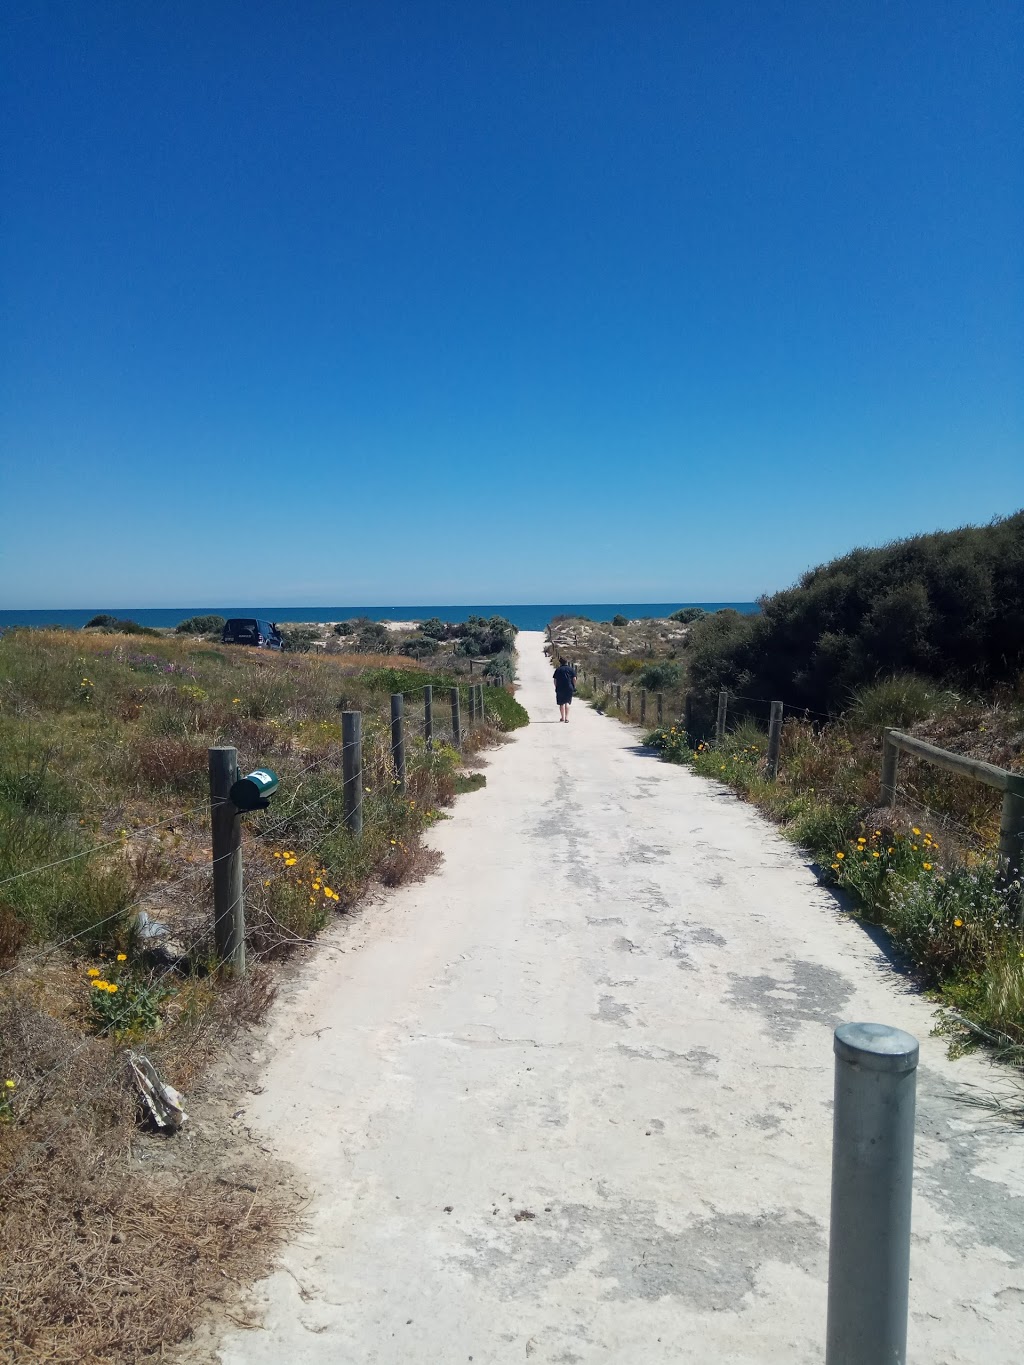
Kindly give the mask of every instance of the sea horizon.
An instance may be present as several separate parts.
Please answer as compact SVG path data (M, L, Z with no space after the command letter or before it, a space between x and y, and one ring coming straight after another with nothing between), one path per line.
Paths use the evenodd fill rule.
M651 603L497 604L479 605L470 604L359 606L264 606L230 607L209 606L168 608L110 607L47 609L0 609L0 627L18 626L80 628L95 615L108 614L145 626L171 628L192 616L216 614L225 617L254 617L284 624L303 622L328 622L362 617L375 621L422 621L435 616L445 621L461 621L472 615L487 617L500 615L522 630L542 630L555 615L572 615L607 622L618 613L631 619L662 618L683 607L696 606L708 611L730 608L749 615L759 610L757 602L675 602Z

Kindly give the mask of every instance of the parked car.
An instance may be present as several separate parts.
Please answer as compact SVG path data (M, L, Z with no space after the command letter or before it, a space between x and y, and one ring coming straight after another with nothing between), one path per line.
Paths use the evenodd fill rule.
M283 649L284 641L275 623L253 618L231 618L225 622L222 632L222 642L226 644L232 643L279 650Z

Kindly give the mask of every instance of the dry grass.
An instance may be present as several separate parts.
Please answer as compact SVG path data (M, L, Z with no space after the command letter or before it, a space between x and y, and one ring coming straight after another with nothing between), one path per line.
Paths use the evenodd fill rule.
M106 1037L82 1037L84 1007L80 970L61 964L10 980L0 1007L0 1075L19 1077L12 1122L0 1123L0 1166L6 1173L0 1192L0 1358L14 1362L132 1362L145 1359L187 1335L205 1303L224 1298L268 1268L297 1202L278 1178L270 1180L245 1156L228 1149L225 1168L207 1150L198 1169L188 1169L196 1157L186 1140L141 1132L121 1045ZM259 972L222 990L203 980L185 984L162 1034L146 1049L166 1077L186 1094L235 1029L256 1022L273 997L269 973Z
M203 1123L184 1139L141 1132L134 1094L126 1079L125 1046L144 1052L191 1105L232 1035L260 1020L274 995L275 970L263 962L286 955L375 885L394 886L427 876L440 859L420 837L455 794L460 758L443 744L409 743L408 797L395 790L387 696L360 676L369 668L397 666L418 676L423 665L394 655L263 655L187 639L37 632L0 640L0 871L16 876L0 893L0 971L12 968L0 983L0 1081L15 1079L15 1089L0 1088L0 1360L127 1362L145 1359L187 1335L205 1305L265 1271L295 1209L280 1171L268 1180L261 1157L239 1142L223 1158L216 1102L202 1101ZM241 982L212 974L206 748L233 742L244 766L271 765L283 783L270 811L246 817L243 833L249 972ZM109 968L121 951L136 982L154 988L159 1018L118 1037L102 1029L91 1006L87 967ZM343 828L339 710L361 709L364 719L365 831L358 841ZM184 954L175 967L144 952L133 918L141 908L166 926ZM97 845L103 850L36 877L16 873ZM51 944L102 919L104 926L58 953ZM489 725L473 732L467 750L494 743L501 733ZM333 887L337 900L313 892L314 879Z

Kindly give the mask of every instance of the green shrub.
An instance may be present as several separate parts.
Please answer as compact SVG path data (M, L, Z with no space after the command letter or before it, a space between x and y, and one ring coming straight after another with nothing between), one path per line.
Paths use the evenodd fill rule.
M130 619L120 619L108 614L100 614L92 618L86 624L85 629L96 627L106 633L117 633L133 635L141 635L159 638L163 635L160 630L150 627L142 626Z
M280 627L279 632L283 642L283 647L287 652L300 653L308 652L321 638L319 630L312 626L293 626L291 627Z
M878 731L885 727L905 728L955 704L956 698L924 679L904 673L861 688L855 692L846 716L848 723L856 729Z
M387 626L379 622L368 622L360 627L355 638L355 647L357 652L371 654L385 654L393 652L394 636Z
M625 615L618 613L613 616L611 621L611 625L620 628L625 627L629 625L629 620Z
M786 832L793 840L808 849L822 862L829 863L835 860L835 852L844 848L858 822L858 812L853 806L835 805L827 801L817 802L811 794L805 798L805 802L794 816Z
M502 730L511 731L529 724L529 714L513 695L504 688L484 688L483 692L486 717L497 721Z
M682 608L675 612L670 614L669 619L678 622L685 624L691 624L699 620L707 614L705 610L699 607L692 606Z
M359 682L371 692L392 694L399 693L408 694L422 691L423 687L430 685L438 688L454 686L455 680L452 675L444 673L433 673L416 670L382 666L365 670L359 674Z
M401 646L401 652L408 657L419 659L435 656L439 651L440 645L437 639L422 635L409 638Z
M515 663L513 655L508 652L502 652L490 659L484 667L484 676L500 679L504 684L512 684L515 679Z
M175 627L176 633L181 633L201 635L219 633L225 624L225 617L215 614L193 616L181 622Z
M518 629L506 619L496 615L488 619L471 615L466 622L450 628L453 635L458 637L458 652L471 657L495 654L509 651L513 648Z
M690 763L694 758L694 752L697 746L683 728L673 726L662 726L648 733L643 742L647 746L658 750L666 761L678 763Z
M688 640L692 685L707 700L722 686L828 712L841 708L852 690L908 674L942 683L984 689L1015 683L1024 667L1024 511L988 525L918 536L876 549L859 549L805 574L796 586L762 599L760 616L746 617L724 609L695 622Z
M656 692L663 691L676 687L680 681L680 666L670 661L647 665L639 675L639 682L647 690Z
M991 954L1001 954L1008 937L1016 929L1017 917L1011 893L1003 884L994 863L971 867L955 867L942 875L931 864L928 871L898 884L888 901L885 923L898 943L909 953L931 983L939 983L947 979L982 970ZM1024 1017L1017 1015L1018 1024L1024 1022Z

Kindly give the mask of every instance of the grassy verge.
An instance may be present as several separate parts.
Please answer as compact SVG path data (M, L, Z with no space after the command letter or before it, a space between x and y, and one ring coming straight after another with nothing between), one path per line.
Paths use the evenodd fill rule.
M14 1359L135 1361L180 1338L215 1284L260 1273L290 1210L275 1182L235 1187L222 1171L197 1170L186 1181L139 1165L136 1102L125 1072L125 1049L144 1051L167 1081L187 1096L234 1031L259 1019L274 994L274 961L309 940L374 885L395 886L426 874L438 859L421 838L461 791L481 785L463 775L463 758L527 719L509 691L485 688L486 722L467 734L462 755L450 745L443 711L430 749L417 737L418 717L409 713L406 794L398 792L391 759L389 692L463 683L463 724L469 723L465 681L391 656L284 654L219 646L184 636L139 639L115 634L12 631L0 638L0 1246L0 1355ZM282 782L270 809L244 818L243 847L249 973L233 981L218 970L212 937L207 748L235 744L243 771L270 766ZM342 822L341 711L363 712L365 834L353 839Z
M896 808L877 807L880 758L880 719L893 724L891 685L862 690L844 721L821 725L794 718L784 724L778 781L770 781L764 771L767 735L753 720L746 720L718 746L693 740L677 725L654 730L646 739L666 760L688 764L699 775L724 783L758 807L816 859L822 880L844 891L860 916L883 926L915 966L922 982L955 1011L943 1021L958 1048L985 1038L1018 1062L1024 1062L1024 943L1020 915L1021 883L1005 884L996 861L1000 794L911 760L901 766L900 802ZM1020 763L1017 709L959 703L920 722L917 728L941 745L977 751L978 736L989 736L984 756L1012 766Z

